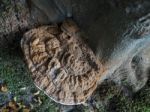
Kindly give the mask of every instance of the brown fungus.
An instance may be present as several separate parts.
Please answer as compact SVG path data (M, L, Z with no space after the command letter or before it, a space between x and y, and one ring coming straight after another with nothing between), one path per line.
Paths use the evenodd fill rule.
M67 105L75 105L85 103L86 101L92 94L97 87L98 81L101 76L102 68L101 64L92 51L83 41L78 33L79 33L79 29L73 21L67 20L60 25L60 27L56 26L42 26L38 28L33 29L27 32L22 39L21 46L25 56L29 70L31 71L31 76L34 82L37 87L45 92L50 98L59 103Z

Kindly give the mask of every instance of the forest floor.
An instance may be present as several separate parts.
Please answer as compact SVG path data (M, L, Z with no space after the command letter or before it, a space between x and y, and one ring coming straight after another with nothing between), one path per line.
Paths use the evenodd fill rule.
M14 112L18 111L23 110L23 112L30 112L28 111L35 112L58 112L60 106L55 103L42 92L37 89L34 85L31 79L28 71L24 61L22 53L19 47L15 47L13 48L4 48L0 50L0 111L5 112L7 112L9 108L10 109L14 110ZM150 112L150 81L148 81L147 85L141 90L137 93L135 94L133 98L129 98L125 96L114 86L107 84L108 85L102 84L102 86L101 86L96 94L100 95L103 100L104 96L106 100L107 98L107 101L103 101L103 104L96 105L99 112L146 112ZM87 107L82 106L82 110L83 112L87 112L89 111ZM74 111L78 112L77 110Z
M15 13L12 11L16 10L11 6L10 0L2 0L2 3L0 0L0 46L3 42L4 43L3 47L0 48L0 112L8 112L11 110L14 112L22 111L25 112L58 112L59 110L60 105L54 102L41 91L38 90L34 85L30 77L30 73L28 71L22 52L20 48L20 38L22 37L16 38L18 37L11 39L8 37L13 37L12 33L9 36L4 34L9 34L12 29L12 25L15 30L19 28L15 25L21 24L17 22L16 15L11 19L15 20L12 23L16 22L14 25L10 24L8 26L4 23L10 21L8 17L11 15L8 11L13 12L12 16ZM144 88L137 93L133 95L135 97L130 98L125 96L115 85L107 83L100 86L95 93L96 107L98 110L98 112L150 112L150 81L148 81ZM88 108L83 106L81 106L81 110L79 106L73 111L78 112L89 112ZM10 45L5 46L7 40L9 40ZM133 14L138 15L132 9L130 13L135 13ZM26 23L24 26L23 22L21 25L26 27ZM7 37L5 41L4 40L5 35ZM23 29L25 27L18 26ZM16 8L20 10L20 7ZM8 19L7 21L5 21L7 17ZM114 25L112 25L114 30ZM138 13L139 15L139 11L137 11ZM108 33L106 30L106 34ZM114 1L116 0L111 0ZM111 14L111 9L110 12ZM16 31L15 34L16 36Z

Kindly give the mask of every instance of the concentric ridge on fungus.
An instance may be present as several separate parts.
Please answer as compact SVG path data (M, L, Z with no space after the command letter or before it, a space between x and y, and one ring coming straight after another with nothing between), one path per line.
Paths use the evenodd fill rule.
M45 92L50 98L59 103L67 105L75 105L84 103L92 94L95 89L96 89L98 81L101 75L101 71L102 71L100 62L98 60L95 56L91 49L83 42L79 34L79 29L73 21L65 21L60 27L56 26L42 26L38 28L33 29L27 32L22 39L21 44L22 49L24 53L28 66L29 70L30 70L32 75L31 75L34 82L36 86Z

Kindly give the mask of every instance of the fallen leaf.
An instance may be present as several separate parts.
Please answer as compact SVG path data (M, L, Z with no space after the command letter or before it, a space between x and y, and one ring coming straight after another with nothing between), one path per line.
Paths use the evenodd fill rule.
M33 104L30 103L30 108L33 109L34 108Z
M18 109L18 107L16 103L17 102L12 101L11 100L8 104L9 107L15 111L19 110Z
M8 90L7 86L5 85L1 85L0 91L3 92L7 92Z
M14 101L16 102L17 101L17 97L14 97Z
M42 98L38 97L38 102L40 106L42 103L41 99Z
M30 112L30 109L26 108L22 110L24 111L22 112Z
M33 94L34 96L39 95L40 91L38 91Z

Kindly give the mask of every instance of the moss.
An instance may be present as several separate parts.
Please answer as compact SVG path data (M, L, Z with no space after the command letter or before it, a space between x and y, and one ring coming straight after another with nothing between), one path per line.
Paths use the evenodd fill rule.
M0 2L0 17L6 17L4 16L8 13L5 13L9 11L9 10L12 6L11 5L11 1L9 0L3 0L1 1Z
M121 94L119 95L114 96L112 99L110 99L109 105L107 110L110 111L114 110L116 112L127 112L125 111L132 112L150 112L150 88L149 83L150 84L148 81L149 85L148 83L144 88L137 93L136 92L133 96L135 97L131 98L125 97L125 96Z
M37 89L33 84L26 66L21 52L20 49L11 47L6 48L0 49L0 80L4 80L6 82L10 92L13 93L14 96L18 98L22 96L24 96L24 100L28 100L27 99L30 94L30 91L34 90L37 91ZM107 104L105 105L98 105L99 112L127 112L125 111L134 112L150 112L150 101L149 103L150 97L150 82L148 82L148 84L140 91L136 94L135 93L134 98L131 99L126 97L117 90L117 88L112 86L112 84L108 85L103 85L103 91L101 87L99 94L100 94L100 99L105 98L102 96L105 96L108 100ZM42 92L41 91L39 95L42 101L42 104L33 104L34 106L32 110L34 112L57 112L58 110L58 105L55 103ZM87 112L89 111L87 107L83 107L83 112ZM26 91L22 91L21 89L23 88L27 88Z
M30 94L31 90L33 90L37 91L37 89L32 82L32 81L29 74L26 66L23 60L23 58L20 52L16 49L0 49L0 78L1 82L3 79L7 85L9 92L10 92L14 95L12 96L15 97L19 99L21 97L23 100L24 98L24 104L26 100L27 101ZM35 105L33 103L33 111L40 112L50 111L51 112L56 112L57 108L53 101L52 101L46 96L41 92L40 91L39 97L41 98L42 102L42 104L38 105L39 104ZM26 90L24 91L21 90L24 88L26 88ZM6 95L1 95L2 97Z

